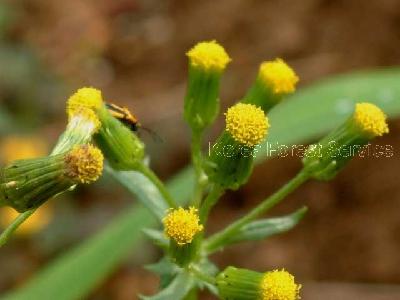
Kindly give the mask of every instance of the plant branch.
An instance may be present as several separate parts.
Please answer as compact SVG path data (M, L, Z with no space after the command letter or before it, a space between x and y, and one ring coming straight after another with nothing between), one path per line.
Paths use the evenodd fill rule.
M289 194L299 187L303 183L309 179L309 174L303 169L291 180L287 183L280 189L272 195L264 200L247 214L230 225L223 230L217 233L212 236L206 241L205 248L208 253L211 253L222 247L227 239L241 229L245 225L257 218L264 213L274 206L279 203Z
M207 274L203 272L196 267L192 265L189 267L189 271L193 274L199 279L203 281L212 285L216 285L215 284L216 281L214 277Z
M36 207L23 213L19 214L19 216L13 220L13 222L1 233L0 238L0 247L4 245L9 239L15 230L26 220L36 211Z
M217 202L219 198L223 195L224 191L224 189L217 185L213 185L209 193L202 204L200 210L200 219L202 224L205 225L207 221L209 213L212 208Z
M195 170L196 180L195 185L192 202L194 206L199 207L202 199L204 189L207 183L207 177L204 172L203 167L203 159L201 149L202 138L203 132L202 130L192 130L191 151L192 163Z

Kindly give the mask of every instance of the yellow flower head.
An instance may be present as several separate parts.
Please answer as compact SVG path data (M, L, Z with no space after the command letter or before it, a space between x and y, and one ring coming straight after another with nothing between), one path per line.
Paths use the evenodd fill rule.
M265 273L261 282L261 300L295 300L300 299L299 292L301 288L301 285L296 284L292 275L284 270L276 270L269 272Z
M27 159L39 157L46 155L47 151L47 145L45 141L35 136L9 136L4 138L1 144L0 150L1 158L3 163L7 164L15 160L23 159Z
M79 89L68 99L67 104L67 113L69 117L73 116L81 107L85 107L94 110L94 111L101 107L103 103L101 91L97 89L90 87L84 87Z
M220 72L224 70L231 59L226 52L225 49L214 40L209 42L201 42L197 44L191 49L187 53L188 58L189 56L190 64L193 66L198 67L207 71L216 71Z
M91 145L83 145L81 146L76 146L66 155L65 160L68 167L67 174L70 177L75 179L81 183L91 183L97 180L101 176L103 168L103 155L101 151L97 148Z
M269 126L268 120L263 110L255 105L249 104L239 103L229 108L225 114L226 120L226 129L237 142L249 146L255 146L261 142L265 137L267 133Z
M24 223L20 225L15 233L22 235L28 235L33 234L39 231L48 225L51 221L53 217L53 209L48 203L39 207L31 217L27 219ZM0 210L0 223L3 228L5 228L11 224L19 215L17 211L10 207L2 207Z
M174 240L180 246L191 243L195 235L199 232L203 230L203 225L199 224L199 218L197 210L193 207L186 209L179 207L180 208L170 210L163 220L164 228L165 235L170 238Z
M369 103L356 103L355 111L353 115L353 119L357 127L364 133L369 137L381 136L384 134L389 132L388 126L386 120L386 116L384 112L380 108L373 104Z
M264 62L260 65L259 72L259 77L264 84L272 88L272 91L276 94L289 94L294 92L296 88L296 85L299 79L293 69L289 66L282 60L282 59L278 58L273 61L268 61Z

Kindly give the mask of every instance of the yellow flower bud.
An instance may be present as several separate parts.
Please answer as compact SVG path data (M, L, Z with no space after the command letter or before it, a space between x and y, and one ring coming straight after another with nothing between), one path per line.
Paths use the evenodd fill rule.
M295 300L300 299L299 293L301 286L295 283L294 276L282 269L283 270L276 270L269 272L265 273L262 279L261 284L261 300Z
M187 52L187 56L189 57L190 64L194 67L202 69L208 71L216 71L220 72L224 70L231 59L226 52L225 49L214 40L207 42L201 42L195 45L192 49Z
M388 126L386 122L386 116L384 112L380 108L373 104L369 103L357 103L355 109L353 116L354 123L359 129L363 133L369 137L374 138L372 137L381 136L389 132Z
M196 234L203 230L203 225L199 224L200 220L198 215L198 211L193 207L186 209L180 207L176 209L171 209L163 220L164 228L165 235L169 238L175 241L177 245L182 246L191 243Z
M260 144L267 134L267 130L269 127L268 119L266 117L263 110L251 104L239 103L229 108L225 114L226 120L226 129L237 142L241 144L246 145L251 147Z
M284 270L276 270L264 273L261 273L250 270L232 267L228 267L217 276L216 283L219 291L219 295L222 299L237 300L296 300L300 299L299 291L300 293L301 286L295 282L293 275Z
M311 145L306 152L303 161L303 165L313 178L320 180L329 180L335 176L345 165L349 161L362 150L363 147L374 138L389 132L388 126L386 122L386 116L382 110L372 103L356 103L354 112L345 122L322 139L319 143Z
M185 96L184 111L184 117L186 121L190 126L192 130L200 132L213 123L219 111L219 87L222 74L230 60L231 60L223 47L214 41L209 42L200 42L187 53L189 60L189 74L187 91Z
M299 79L293 69L289 66L281 59L277 58L276 60L263 62L260 66L259 71L259 77L262 82L267 86L276 94L289 94L294 92L296 88L296 85Z

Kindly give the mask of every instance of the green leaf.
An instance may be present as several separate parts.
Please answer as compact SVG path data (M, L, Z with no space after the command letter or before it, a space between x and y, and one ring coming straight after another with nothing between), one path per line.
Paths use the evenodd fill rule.
M267 139L270 144L278 142L289 146L298 143L312 140L339 125L351 113L351 104L357 100L364 100L374 102L383 108L387 114L393 117L400 115L400 69L387 70L349 74L340 76L325 80L306 88L300 90L294 95L272 110L269 116L271 129ZM134 247L136 251L140 251L139 243L141 230L156 223L149 213L143 208L138 208L129 213L119 216L108 226L106 230L85 241L82 245L57 258L52 264L42 270L29 282L18 291L5 298L14 300L47 299L67 300L82 299L113 271ZM194 180L192 168L187 168L171 181L168 187L173 197L181 202L186 201L192 192ZM258 154L258 163L277 153L268 153L269 150L264 143ZM129 184L135 184L132 178Z
M146 269L153 272L154 273L160 275L172 274L173 275L178 273L180 269L177 265L173 263L168 259L164 257L156 263L145 266Z
M219 272L219 270L217 266L207 258L203 258L198 264L198 269L202 271L204 273L209 276L215 277ZM198 278L198 279L196 283L199 289L204 290L202 289L206 288L213 294L217 296L218 294L218 290L215 285L209 283L202 280Z
M194 278L186 273L181 273L176 276L168 286L159 293L153 296L141 296L141 299L146 300L180 300L184 298L190 291L193 287L195 281Z
M181 269L175 264L170 261L167 257L163 257L161 260L154 264L146 265L145 268L150 271L160 276L160 281L159 288L162 289L169 285L176 275L177 274L178 274Z
M55 299L59 300L78 299L82 299L83 295L87 295L94 287L99 285L104 279L105 274L110 274L132 250L135 245L140 252L141 230L143 225L150 224L149 220L154 220L145 208L133 207L116 218L108 227L77 247L73 249L57 259L46 268L42 269L24 288L14 293L5 296L0 299L10 300L37 299L50 300Z
M265 239L271 236L285 232L295 227L298 223L304 216L307 211L307 207L304 207L291 214L281 217L264 219L251 222L242 228L237 234L227 241L227 244L231 244L240 242L245 241L252 241Z
M143 232L146 236L148 238L156 245L160 247L160 248L167 249L169 245L169 240L168 240L163 232L163 231L152 229L146 228L142 230L144 231Z
M168 207L157 188L153 185L149 179L140 172L132 171L117 171L113 170L110 166L106 166L107 172L131 193L137 196L137 200L139 201L153 213L157 218L161 220L165 214Z

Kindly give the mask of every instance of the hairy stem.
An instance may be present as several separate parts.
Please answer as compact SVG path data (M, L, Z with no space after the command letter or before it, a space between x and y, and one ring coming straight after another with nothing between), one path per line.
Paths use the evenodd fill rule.
M241 229L245 225L257 218L264 213L274 206L279 203L289 194L299 187L303 183L309 179L309 174L303 169L291 180L280 189L272 195L264 200L247 214L230 225L223 230L217 233L212 236L206 241L205 248L208 253L212 253L222 247L227 239Z

